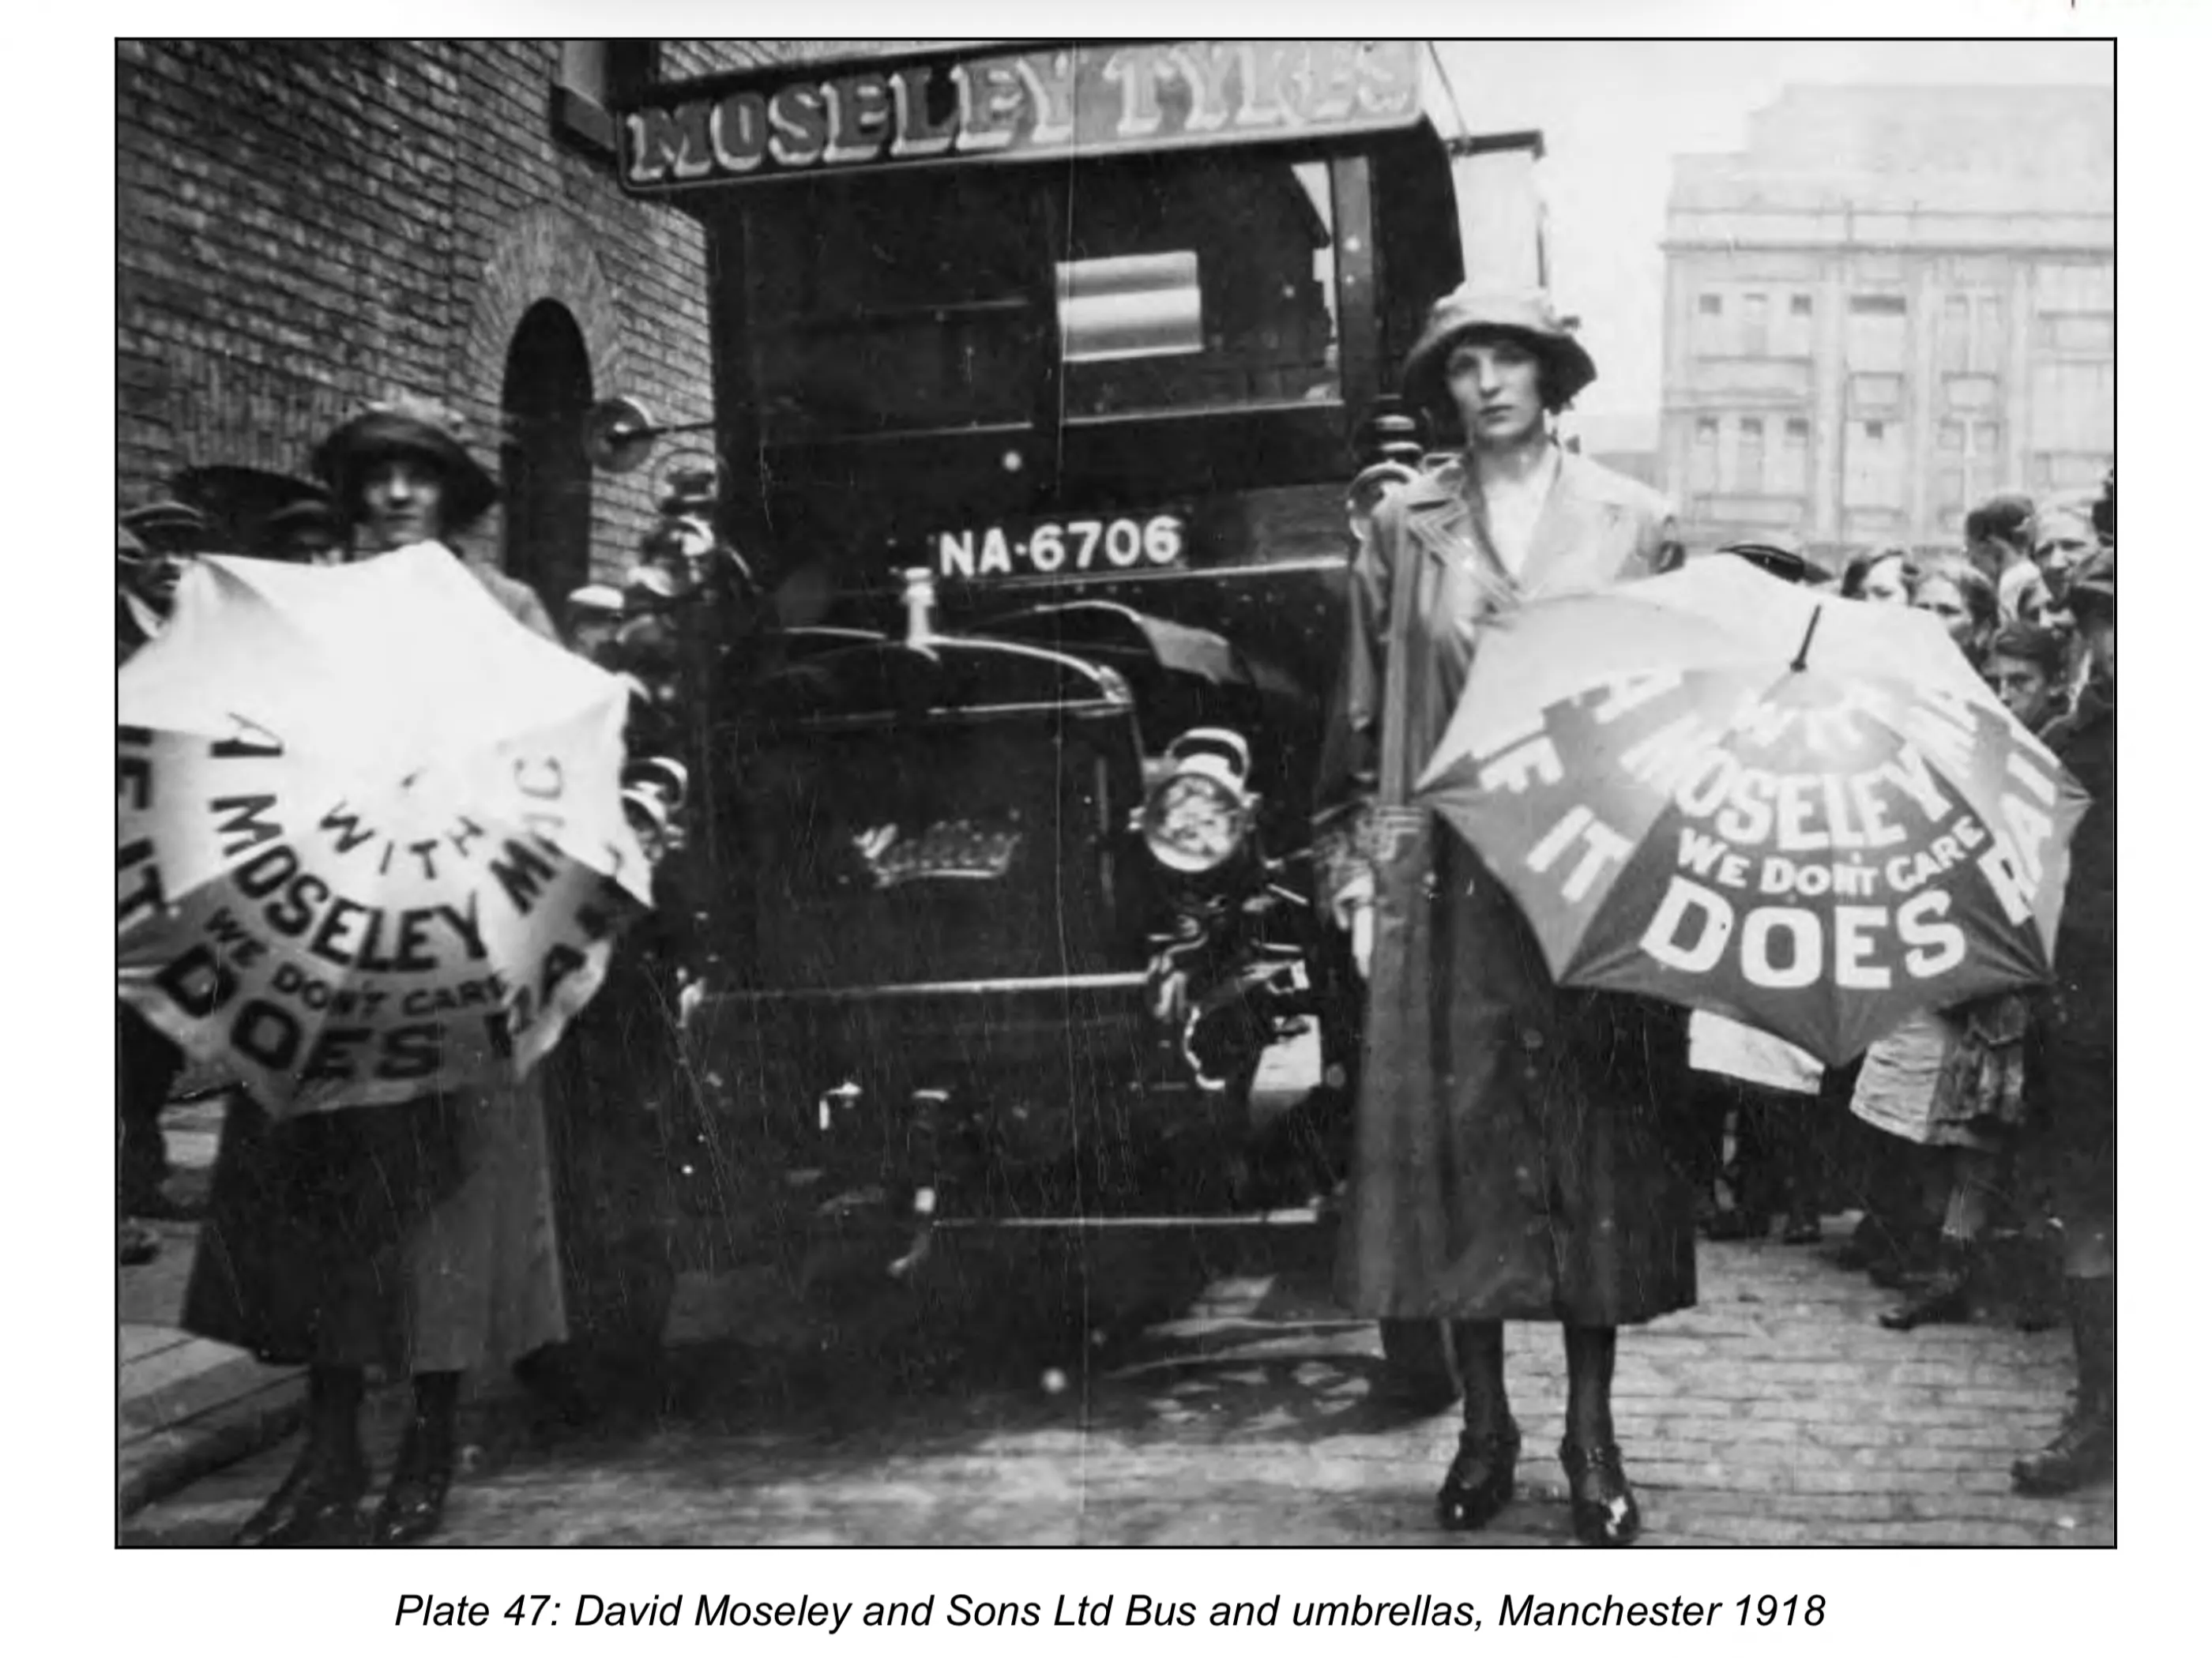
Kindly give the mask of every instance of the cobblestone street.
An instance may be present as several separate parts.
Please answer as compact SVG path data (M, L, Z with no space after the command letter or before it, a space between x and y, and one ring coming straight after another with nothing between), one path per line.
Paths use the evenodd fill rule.
M1205 1263L1180 1239L1117 1246L1092 1281L1127 1285L1132 1249L1149 1261L1148 1307L1125 1303L1093 1319L1089 1341L1069 1339L1081 1291L1033 1268L969 1272L957 1258L939 1268L948 1291L890 1319L872 1312L770 1348L684 1347L630 1419L588 1432L498 1426L518 1413L486 1409L439 1541L451 1545L1432 1545L1431 1493L1455 1440L1454 1417L1394 1418L1373 1397L1382 1365L1373 1327L1346 1319L1327 1297L1327 1237L1311 1228L1213 1245ZM2060 1502L2011 1495L2009 1461L2048 1436L2066 1402L2065 1335L1982 1324L1892 1334L1874 1321L1890 1299L1825 1258L1838 1237L1820 1251L1765 1243L1704 1246L1699 1308L1622 1338L1616 1406L1623 1443L1645 1505L1648 1545L2104 1545L2114 1540L2110 1487ZM1554 1334L1523 1326L1510 1333L1509 1373L1526 1440L1520 1498L1478 1545L1561 1546L1571 1542L1557 1446L1565 1383ZM125 1520L124 1541L143 1546L218 1544L283 1476L289 1443L201 1479ZM388 1461L397 1423L384 1420L371 1450Z

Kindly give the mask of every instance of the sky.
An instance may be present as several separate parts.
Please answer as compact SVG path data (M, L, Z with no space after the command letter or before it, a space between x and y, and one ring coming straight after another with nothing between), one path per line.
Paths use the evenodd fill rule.
M1601 379L1577 403L1577 422L1595 448L1656 446L1664 264L1659 252L1674 155L1729 152L1744 146L1747 116L1791 84L2113 84L2113 48L2106 42L2043 39L2018 41L1742 42L1458 41L1441 43L1438 52L1471 131L1541 129L1547 140L1541 186L1548 207L1553 292L1562 311L1582 317L1582 336L1601 367Z

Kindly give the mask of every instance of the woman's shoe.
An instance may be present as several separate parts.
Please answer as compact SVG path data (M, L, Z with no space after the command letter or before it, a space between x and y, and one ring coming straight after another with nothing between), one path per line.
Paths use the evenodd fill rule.
M1510 1423L1503 1431L1490 1433L1464 1431L1437 1497L1438 1522L1448 1531L1473 1531L1483 1528L1511 1502L1515 1492L1516 1467L1522 1439L1516 1425Z
M2112 1476L2116 1460L2116 1303L2114 1279L2106 1278L2067 1280L2075 1348L2077 1382L2073 1404L2056 1438L2041 1451L2015 1462L2011 1469L2014 1488L2025 1495L2060 1496Z
M234 1535L234 1547L289 1547L353 1540L357 1527L357 1504L368 1485L367 1468L358 1455L335 1453L310 1442L277 1490Z
M1625 1471L1618 1443L1609 1442L1586 1448L1569 1440L1562 1442L1559 1456L1567 1477L1573 1527L1577 1538L1588 1546L1623 1547L1634 1542L1641 1532L1640 1510Z
M155 1259L161 1250L160 1237L149 1228L133 1218L118 1222L118 1266L127 1267L143 1265Z
M453 1472L450 1433L425 1432L419 1422L410 1424L403 1441L390 1485L375 1513L371 1540L376 1546L405 1546L432 1535L439 1529Z
M2055 1496L2069 1494L2083 1486L2111 1478L2115 1469L2116 1431L2110 1401L2088 1396L2086 1388L2077 1399L2054 1440L2039 1452L2014 1461L2011 1472L2014 1489L2025 1496Z
M1905 1333L1926 1324L1966 1322L1971 1317L1972 1277L1971 1259L1959 1246L1947 1245L1936 1274L1921 1291L1899 1307L1881 1314L1879 1321L1884 1328Z

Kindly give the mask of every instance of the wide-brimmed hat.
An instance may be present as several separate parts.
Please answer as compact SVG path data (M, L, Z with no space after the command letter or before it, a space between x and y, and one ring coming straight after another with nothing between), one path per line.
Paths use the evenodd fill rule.
M1444 367L1453 345L1469 333L1486 331L1509 334L1522 341L1545 361L1547 399L1553 408L1564 406L1598 377L1594 361L1542 290L1489 291L1468 284L1436 301L1422 334L1407 355L1402 376L1403 394L1409 404L1455 424L1444 386Z
M1740 538L1722 546L1717 552L1741 558L1779 579L1800 585L1818 585L1831 580L1828 570L1806 555L1794 536L1776 535Z
M453 433L451 417L434 405L409 398L372 407L338 427L313 452L311 469L328 485L342 518L356 519L361 512L357 485L363 471L377 460L405 455L428 462L440 472L447 488L441 512L447 531L459 531L484 513L498 499L497 485Z

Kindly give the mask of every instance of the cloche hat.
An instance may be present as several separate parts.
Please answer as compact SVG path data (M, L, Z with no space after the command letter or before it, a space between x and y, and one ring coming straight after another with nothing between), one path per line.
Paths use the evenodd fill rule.
M1436 301L1421 336L1408 354L1402 375L1403 395L1411 405L1433 413L1449 412L1443 372L1451 348L1467 334L1493 331L1515 336L1546 361L1546 397L1552 408L1562 407L1598 377L1593 360L1542 290L1487 291L1469 284Z
M342 515L350 520L359 516L358 483L363 471L375 461L400 454L427 461L441 473L447 492L442 512L447 531L458 532L482 516L498 499L497 485L454 434L458 422L450 412L426 399L407 397L374 405L337 428L313 452L312 470L327 484Z

